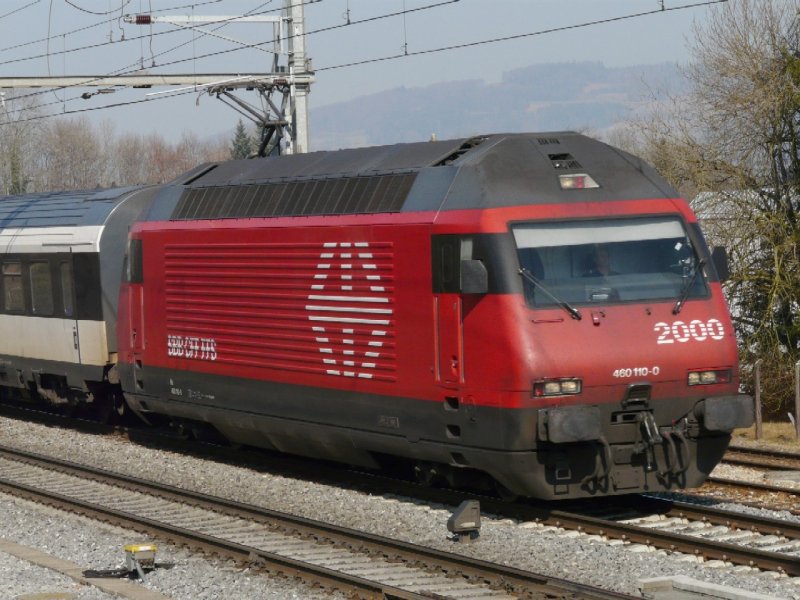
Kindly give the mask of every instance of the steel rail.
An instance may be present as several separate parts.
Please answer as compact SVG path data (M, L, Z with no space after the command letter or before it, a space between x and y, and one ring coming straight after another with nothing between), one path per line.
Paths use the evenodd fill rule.
M772 470L800 470L800 453L758 448L751 448L740 446L729 447L721 462L728 464L761 468Z
M797 559L772 552L752 550L733 544L703 540L696 537L656 531L645 527L627 525L624 529L611 521L583 516L575 512L553 509L554 504L544 502L520 503L510 504L491 497L480 496L482 512L489 512L522 520L531 520L592 533L601 533L606 537L647 544L670 550L702 555L710 559L719 559L764 569L782 571L792 575L800 575ZM345 476L336 475L335 480L341 485L344 479L356 489L367 489L375 493L391 493L410 496L430 501L456 505L463 499L476 496L457 491L425 487L386 477L349 471ZM310 468L295 460L280 459L280 463L290 470L296 468L308 477ZM742 523L746 515L735 513L735 523ZM721 516L713 522L724 524L729 518ZM570 502L560 502L559 507L575 505ZM222 456L229 456L225 449L218 448ZM624 502L621 497L613 497L614 502ZM757 529L754 525L744 526L748 529ZM585 510L592 511L584 506L575 511ZM606 500L601 498L593 501L599 503ZM642 496L635 496L635 502Z
M311 565L282 556L182 528L169 526L162 522L135 516L129 513L82 502L63 495L0 479L0 491L40 503L44 500L53 507L67 509L78 514L119 526L131 528L156 536L167 536L170 542L176 542L198 547L204 551L221 554L243 562L266 566L289 576L300 576L329 587L351 592L357 590L369 598L389 598L401 600L426 600L427 596L376 584L371 581Z
M550 512L547 522L558 526L571 528L590 534L619 538L629 542L655 546L692 555L698 555L708 559L714 559L769 570L782 572L792 576L800 575L800 561L795 557L719 541L710 540L698 537L663 531L626 523L616 522L571 512L556 510Z
M781 450L774 448L767 448L738 445L729 445L727 452L737 452L756 456L793 459L796 460L800 460L800 451Z
M481 501L483 509L519 519L537 521L543 524L571 529L586 533L652 546L678 552L769 570L782 572L794 576L800 575L800 560L793 556L690 535L658 530L635 524L623 523L589 514L593 512L601 512L604 508L602 503L593 505L581 503L579 508L572 510L557 508L551 503L537 502L511 505L495 500ZM631 497L618 497L599 499L613 504L613 508L622 508L640 513L655 512L677 517L684 517L770 535L780 534L793 539L800 537L797 524L779 520L670 500L664 500L647 496L635 495Z
M800 516L800 489L796 489L763 483L716 477L709 477L701 488L691 493L704 497L711 498L717 501L725 501L759 509L766 508L777 511L785 511L793 515ZM749 492L756 492L769 497L768 504L763 501L757 501L751 498L744 499L737 494Z
M697 504L645 496L636 502L637 510L660 512L666 516L684 518L703 521L716 525L722 525L732 528L754 531L766 535L775 535L782 536L792 539L800 539L800 522L788 521L780 519L749 514Z
M706 484L735 487L751 488L759 491L773 493L781 493L793 496L797 496L800 500L800 489L781 486L779 485L721 477L711 476L706 479Z
M434 566L447 573L456 573L466 578L503 587L511 593L527 597L607 599L628 599L636 597L628 595L429 548L224 499L130 476L122 475L53 458L0 446L0 456L48 468L57 467L59 471L128 489L201 506L236 516L242 516L264 522L279 523L290 530L335 541L356 548L367 548L373 552L428 566ZM407 600L430 599L430 594L411 592L314 565L255 548L118 510L76 501L60 494L40 490L0 479L0 489L10 491L32 498L45 498L54 503L75 505L82 514L144 529L154 535L175 539L215 552L228 554L240 560L265 564L269 568L292 575L299 574L329 586L348 591L359 590L367 597Z

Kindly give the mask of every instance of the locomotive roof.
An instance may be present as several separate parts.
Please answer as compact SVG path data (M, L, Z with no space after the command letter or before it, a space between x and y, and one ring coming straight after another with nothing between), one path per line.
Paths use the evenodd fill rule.
M138 188L134 187L84 191L52 192L0 197L0 229L38 227L60 227L101 225L105 223L109 215L126 194Z
M175 182L179 187L161 195L148 218L182 220L255 217L429 211L503 207L528 204L542 204L678 197L677 192L641 159L586 136L572 132L549 132L545 133L499 134L449 140L331 151L203 165ZM563 190L558 179L561 174L588 174L600 185L595 189Z

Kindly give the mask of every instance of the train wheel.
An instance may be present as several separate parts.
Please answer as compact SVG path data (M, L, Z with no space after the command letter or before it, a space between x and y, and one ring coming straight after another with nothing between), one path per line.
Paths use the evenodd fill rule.
M497 494L500 499L504 502L516 502L520 497L520 495L512 492L507 488L503 485L495 480L494 483L494 490Z
M126 403L121 393L111 393L105 396L103 400L97 400L94 404L93 415L98 421L107 425L117 425L122 423L127 417L129 411Z
M414 474L416 479L419 483L428 487L442 486L446 483L446 479L439 471L436 464L428 463L420 463L414 466Z
M119 421L123 420L127 417L129 410L126 402L123 395L121 393L113 394L112 404L113 402L113 410L115 414L115 418Z

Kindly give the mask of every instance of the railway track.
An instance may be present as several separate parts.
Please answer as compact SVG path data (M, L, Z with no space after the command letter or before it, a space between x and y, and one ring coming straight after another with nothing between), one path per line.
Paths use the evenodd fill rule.
M727 464L764 471L764 482L711 475L700 489L693 492L694 494L755 507L788 512L795 515L800 515L800 489L781 480L800 481L794 471L800 471L800 453L741 446L734 446L729 449L722 461Z
M723 458L723 463L734 465L744 466L769 470L775 470L800 471L800 453L758 448L753 448L741 446L735 446L728 449Z
M800 523L720 509L710 506L646 496L629 498L627 504L617 508L599 507L595 516L577 525L587 532L618 536L629 541L734 564L781 572L791 576L800 576ZM603 523L614 522L613 533L599 528L603 525L593 520L598 517ZM578 522L587 518L589 511L583 511L584 518L572 521Z
M531 502L507 503L496 498L480 496L482 512L598 535L604 537L729 563L800 576L800 535L797 524L689 503L635 495L580 502L553 503ZM452 505L477 495L450 490L426 487L387 476L330 468L322 475L316 462L289 457L272 457L268 458L269 470L287 471L299 476L332 481L333 485L346 486L372 493L393 495ZM197 444L188 444L194 453L235 464L261 468L266 461L259 454L214 447L197 448ZM186 441L163 437L159 443L187 452ZM740 482L713 480L716 485L738 486ZM157 438L151 432L144 432L144 436L151 443ZM134 430L128 434L134 438L139 434ZM761 508L765 507L763 502L753 504ZM763 493L773 486L764 486Z
M272 511L25 452L0 447L0 490L182 543L294 576L299 575L320 584L366 597L413 600L436 598L460 598L502 600L516 598L583 598L598 599L633 598L626 595L523 571Z
M692 503L638 495L569 504L556 508L539 503L533 503L502 506L490 500L481 503L484 510L519 519L582 532L588 534L685 554L735 565L743 565L764 570L781 572L791 576L800 576L800 523L740 513Z
M692 495L696 495L711 498L723 502L732 502L761 509L766 508L777 511L786 511L794 515L800 516L800 490L772 484L717 477L711 476L701 488L691 491Z

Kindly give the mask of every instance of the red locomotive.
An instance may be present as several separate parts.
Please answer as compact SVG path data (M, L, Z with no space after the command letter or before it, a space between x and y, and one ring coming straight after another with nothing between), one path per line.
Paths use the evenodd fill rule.
M176 422L208 424L234 442L372 467L403 458L425 479L441 476L454 484L486 478L509 493L555 499L698 486L722 457L734 428L752 424L752 399L739 394L736 341L719 282L725 262L709 252L690 207L645 162L575 132L499 135L206 165L159 191L131 229L117 324L120 380L128 403L139 415L167 415Z
M718 281L725 276L724 252L710 253L690 208L651 168L632 156L576 133L502 135L204 165L174 183L159 187L40 194L0 198L0 395L67 406L94 405L102 416L129 406L146 419L161 417L194 430L213 429L235 442L372 467L405 462L424 480L443 478L453 485L493 484L505 493L556 499L698 486L722 457L733 429L752 423L752 399L738 394L737 344Z

